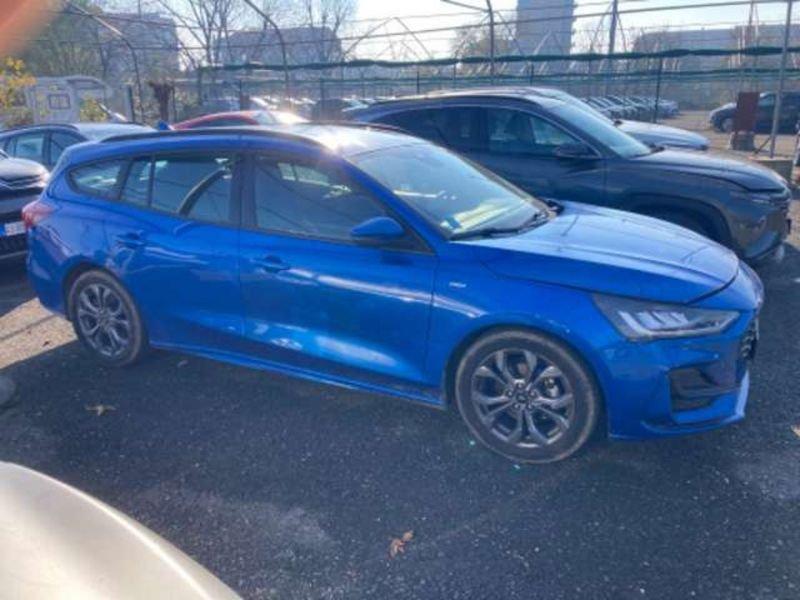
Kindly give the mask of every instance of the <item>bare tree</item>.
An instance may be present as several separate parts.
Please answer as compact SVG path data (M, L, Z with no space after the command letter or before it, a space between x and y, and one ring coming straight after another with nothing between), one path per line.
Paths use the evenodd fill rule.
M296 0L301 8L302 25L319 31L311 38L314 45L314 53L318 62L336 62L342 58L342 50L341 45L338 41L339 34L348 21L354 16L357 10L357 0Z
M152 0L153 4L172 17L181 28L189 44L179 41L187 64L195 68L201 64L214 64L220 62L221 54L227 50L231 31L237 28L241 21L244 9L243 4L238 0Z

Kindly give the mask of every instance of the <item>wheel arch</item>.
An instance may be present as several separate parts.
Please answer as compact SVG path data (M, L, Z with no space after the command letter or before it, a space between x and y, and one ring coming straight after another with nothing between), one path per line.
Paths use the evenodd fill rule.
M724 245L730 246L732 237L725 217L717 208L701 200L691 199L661 195L635 195L630 197L622 208L626 210L647 216L656 216L660 214L680 214L695 219L708 231L713 235L715 240Z
M549 338L567 348L586 370L597 389L600 401L600 412L599 417L602 422L601 428L607 430L607 413L605 388L595 365L585 357L585 353L582 349L555 332L526 323L505 322L488 324L471 331L461 339L448 356L443 374L442 388L444 396L444 407L448 408L453 404L455 389L455 377L462 358L469 348L479 340L488 335L504 332L517 331L534 333Z
M82 275L91 271L99 271L111 277L121 286L127 291L126 287L113 272L103 266L88 260L81 260L70 266L62 280L61 289L64 312L67 318L70 319L70 312L69 298L72 287L76 280Z

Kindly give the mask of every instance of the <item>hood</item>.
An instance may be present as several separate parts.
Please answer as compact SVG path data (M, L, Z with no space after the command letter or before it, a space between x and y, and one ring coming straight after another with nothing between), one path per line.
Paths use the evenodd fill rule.
M622 121L619 126L621 130L648 144L687 148L699 150L706 150L709 146L709 140L704 136L693 132L678 128L657 124L634 121Z
M57 597L87 600L132 600L167 597L171 600L233 600L240 598L216 577L185 554L140 524L98 500L50 477L13 464L0 462L0 549L3 559L0 563L0 579L3 583L2 597L41 600Z
M480 260L491 270L503 276L577 288L595 292L679 304L690 303L723 288L736 277L740 262L733 252L708 239L683 228L658 220L626 212L564 202L565 208L559 215L547 223L518 235L460 242L474 246Z
M714 115L723 112L734 110L736 108L736 104L733 102L729 102L711 111L711 115Z
M737 160L714 154L690 152L668 149L631 159L638 164L669 171L676 171L714 178L738 185L751 191L785 190L785 182L778 174L771 170L753 163Z
M38 163L26 159L8 158L0 158L0 187L10 187L14 189L23 189L29 187L42 187L42 179L47 173L47 169Z

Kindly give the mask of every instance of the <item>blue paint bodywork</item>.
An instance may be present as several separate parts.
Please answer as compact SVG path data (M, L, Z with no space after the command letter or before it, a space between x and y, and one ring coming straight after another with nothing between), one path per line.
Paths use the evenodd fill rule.
M750 380L746 374L702 409L675 412L671 409L669 371L682 367L711 364L733 369L738 365L740 340L761 306L763 291L756 275L729 250L684 229L634 214L569 203L550 222L519 235L451 242L399 198L362 172L349 159L360 153L402 144L424 143L400 134L343 127L303 125L275 133L225 130L215 134L170 134L75 146L67 151L41 199L55 210L29 232L29 274L41 302L51 310L64 314L66 289L73 275L91 266L106 269L124 284L139 307L152 345L340 385L394 395L440 407L447 403L448 376L466 345L482 333L502 326L531 328L558 338L579 354L597 380L607 410L609 434L618 437L639 438L704 430L742 418ZM294 154L335 164L382 202L421 242L415 250L397 250L370 244L341 243L269 233L245 227L211 225L76 193L64 174L73 165L112 157L207 149ZM720 335L632 343L620 334L594 303L593 293L739 311L739 318Z

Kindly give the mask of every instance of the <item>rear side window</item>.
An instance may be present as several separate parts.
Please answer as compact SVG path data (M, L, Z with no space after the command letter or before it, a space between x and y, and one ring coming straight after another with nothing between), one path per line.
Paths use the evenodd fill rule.
M449 107L444 108L416 110L397 113L380 118L381 122L396 126L415 135L456 149L467 150L479 150L483 146L481 137L480 126L483 109L476 107Z
M132 161L120 194L120 200L133 205L148 207L164 212L217 223L228 223L232 221L232 188L234 157L222 155L194 155L147 158L141 158Z
M70 176L73 186L82 193L105 198L113 198L124 163L121 159L94 163L76 168L71 171Z

